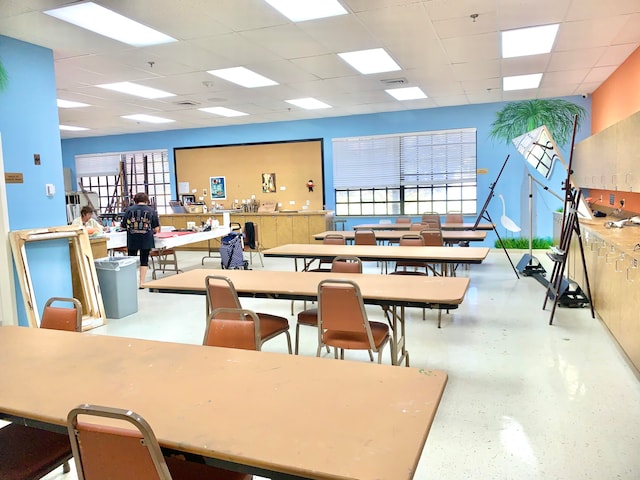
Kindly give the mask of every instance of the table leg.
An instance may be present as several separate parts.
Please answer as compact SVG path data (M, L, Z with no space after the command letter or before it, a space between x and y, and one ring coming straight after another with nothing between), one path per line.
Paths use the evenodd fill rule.
M409 366L409 353L406 349L405 320L405 306L395 306L384 306L382 307L392 332L392 336L390 344L392 361L392 365L401 365L403 361L408 368Z

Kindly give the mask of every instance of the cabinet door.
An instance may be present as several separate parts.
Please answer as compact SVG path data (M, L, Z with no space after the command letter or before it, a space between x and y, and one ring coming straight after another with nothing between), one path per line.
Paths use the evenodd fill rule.
M617 176L618 190L633 192L640 192L640 174L638 174L638 165L640 165L640 126L640 113L638 113L620 122L616 126L616 142Z
M291 215L292 219L292 243L301 244L309 244L309 217L306 215L296 214L298 215Z
M278 245L277 240L277 227L276 222L277 214L272 215L264 215L260 217L260 236L263 249L264 248L272 248Z
M294 243L293 226L293 215L289 214L278 214L276 217L276 239L277 245L281 245Z
M313 236L319 233L329 230L327 215L309 215L308 219L309 229L309 237L307 243L316 243Z

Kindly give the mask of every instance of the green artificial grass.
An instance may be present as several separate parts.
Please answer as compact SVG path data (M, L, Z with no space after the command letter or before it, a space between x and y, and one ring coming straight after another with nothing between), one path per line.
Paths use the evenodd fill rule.
M506 249L529 249L529 239L520 237L518 238L502 238L502 243ZM553 240L549 237L545 238L532 238L532 249L545 249L550 248L553 244ZM499 240L496 240L494 244L495 248L503 248Z

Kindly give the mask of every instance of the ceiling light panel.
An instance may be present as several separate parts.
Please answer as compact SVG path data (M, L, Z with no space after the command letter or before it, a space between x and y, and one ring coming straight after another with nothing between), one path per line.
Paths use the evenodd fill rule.
M242 86L248 88L253 88L267 86L278 85L278 83L268 78L254 72L244 67L234 67L230 68L207 71L208 73L217 77Z
M98 87L131 95L149 99L165 98L168 97L175 96L175 94L130 82L119 82L115 83L97 85Z
M401 68L388 54L383 48L364 50L359 51L340 53L339 56L362 74L369 74L401 70Z
M84 131L89 130L88 128L75 126L63 125L59 125L59 130L66 131Z
M131 115L120 116L123 118L133 120L140 122L151 123L156 124L171 123L176 121L174 120L161 117L144 114L135 114Z
M388 94L401 101L427 98L427 95L418 87L407 87L403 88L389 89L385 90Z
M249 115L246 113L242 112L231 109L224 107L208 107L204 108L197 109L205 112L217 115L228 117L235 117Z
M46 14L99 34L136 47L141 47L178 41L171 37L92 2L74 4L64 7L43 11Z
M60 108L78 108L87 107L91 105L84 103L65 100L61 99L57 99L57 106Z
M309 97L303 98L288 100L285 101L288 103L297 106L304 109L310 110L319 109L332 108L331 106L314 98Z
M297 0L264 0L270 5L292 21L293 22L298 22L347 14L347 10L336 0L309 0L305 1Z
M536 73L538 74L521 75L517 76L505 77L503 79L503 90L506 91L530 89L538 88L540 84L542 77L542 73Z
M558 23L550 25L526 28L501 32L502 42L502 58L509 58L549 53L552 49L559 27Z

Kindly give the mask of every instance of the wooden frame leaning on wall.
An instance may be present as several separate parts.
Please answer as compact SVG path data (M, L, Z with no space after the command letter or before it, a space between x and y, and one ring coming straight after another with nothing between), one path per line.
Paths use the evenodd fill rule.
M75 254L82 292L86 301L83 305L83 315L82 319L83 331L105 324L105 313L89 238L83 226L60 226L53 227L13 231L9 233L11 248L24 303L27 318L30 327L38 327L40 323L40 314L37 306L34 288L30 273L25 246L27 242L68 239L75 248L71 249Z

